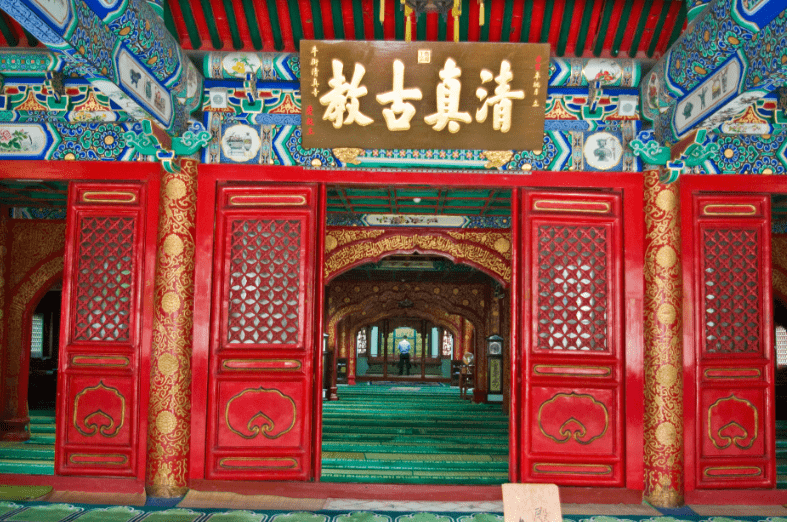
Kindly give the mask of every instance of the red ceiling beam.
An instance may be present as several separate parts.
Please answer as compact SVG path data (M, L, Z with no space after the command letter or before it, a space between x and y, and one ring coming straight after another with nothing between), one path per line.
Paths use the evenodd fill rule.
M598 35L598 38L603 38L602 52L602 56L611 56L611 50L619 27L621 22L623 8L625 4L621 2L618 2L613 4L612 12L607 27L606 35Z
M487 17L486 22L489 26L488 41L491 42L500 42L502 33L502 25L505 7L505 2L501 1L487 1L485 4L486 13Z
M262 51L267 52L271 52L275 51L275 43L271 25L271 22L267 6L267 2L264 0L254 0L254 7L259 24L258 25L259 28L263 46Z
M468 18L468 30L467 41L474 42L479 41L480 35L479 17L480 15L480 7L477 0L470 0L469 5L469 9L467 14Z
M586 3L587 0L575 0L572 14L571 21L564 54L565 57L574 57L576 54L578 39Z
M637 33L636 29L639 27L639 23L645 9L645 0L634 0L627 24L629 30L625 31L620 47L618 57L628 58L628 54L632 47L633 41Z
M331 40L336 38L333 23L333 15L330 0L319 0L323 27L324 39Z
M649 8L648 18L639 43L639 48L641 51L646 53L650 46L654 37L654 30L663 8L664 0L654 0Z
M523 18L522 16L524 8L524 0L514 0L513 4L511 26L511 30L509 34L509 42L519 42L521 37L522 29L522 22Z
M189 1L192 11L192 13L196 27L202 41L201 44L201 50L209 50L206 48L214 49L208 28L204 12L200 3L187 0L182 1Z
M282 49L276 49L285 52L295 52L296 50L294 42L293 21L290 15L289 4L283 1L278 1L273 3L275 4L278 18L283 47Z
M342 20L345 34L345 40L356 40L354 24L354 18L355 20L353 1L351 0L341 0L341 13L334 13L334 17L338 16Z
M681 7L683 5L681 1L672 0L670 3L669 10L663 26L662 33L659 37L658 43L654 54L654 58L658 58L666 52L669 42L671 36Z
M184 49L195 49L188 33L188 31L179 2L178 0L170 0L168 3L172 16L173 22L180 42L180 46Z
M563 21L565 9L565 2L553 2L552 6L551 23L548 40L551 45L551 51L554 53L556 49L560 36L561 29L563 24L567 22ZM576 4L573 8L576 9Z
M397 6L398 3L394 0L386 0L385 5L385 16L383 24L384 30L384 40L395 40L395 18ZM379 12L374 15L379 17Z
M233 43L232 34L226 11L222 0L210 0L210 4L212 12L212 18L216 27L219 38L222 43L222 50L233 48Z
M544 18L545 6L545 0L534 0L530 20L530 29L527 42L534 43L540 42Z
M601 21L604 2L600 0L585 0L588 1L593 1L593 6L590 21L584 45L582 56L592 56L595 45L595 42Z
M380 14L375 12L373 0L363 0L362 5L365 39L370 41L375 39L375 30L374 32L375 22Z
M439 17L439 13L435 12L430 12L425 14L426 18L426 41L438 41Z
M299 4L299 9L304 39L315 39L314 24L314 20L312 10L312 5L310 0L298 0Z

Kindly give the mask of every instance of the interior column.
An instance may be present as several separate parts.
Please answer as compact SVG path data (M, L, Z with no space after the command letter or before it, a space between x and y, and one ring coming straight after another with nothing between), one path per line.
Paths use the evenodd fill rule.
M191 359L193 339L194 271L195 261L195 227L197 192L197 161L185 158L180 160L180 171L173 173L162 171L154 294L154 311L147 449L146 490L148 496L162 498L181 497L188 491L187 480L191 418Z
M644 274L645 286L644 315L644 382L645 398L643 426L644 432L644 497L655 507L676 507L683 504L684 483L682 362L683 358L682 285L682 269L680 261L679 187L677 182L666 185L659 182L659 171L645 171L645 253Z

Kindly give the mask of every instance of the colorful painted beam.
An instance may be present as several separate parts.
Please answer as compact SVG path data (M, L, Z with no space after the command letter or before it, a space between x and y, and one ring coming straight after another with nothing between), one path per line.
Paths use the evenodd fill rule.
M741 112L754 101L771 91L785 79L787 48L783 43L787 37L787 0L714 0L705 7L674 45L645 78L640 86L643 118L654 123L655 138L664 146L674 145L699 127L713 128Z
M154 43L166 30L163 23L149 6L141 0L117 1L111 4L104 2L43 2L39 0L0 0L0 7L55 53L60 54L77 72L138 120L150 119L170 135L177 136L187 129L189 111L201 97L201 79L195 68L191 67L172 38ZM145 48L146 42L153 51Z

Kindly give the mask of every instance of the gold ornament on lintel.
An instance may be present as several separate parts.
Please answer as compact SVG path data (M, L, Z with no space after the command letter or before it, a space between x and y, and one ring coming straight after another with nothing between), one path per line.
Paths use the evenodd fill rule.
M342 162L346 164L350 164L357 165L361 163L357 158L362 152L363 154L363 149L357 148L336 148L332 150L335 157Z
M502 151L485 151L480 155L488 160L484 167L484 168L489 169L494 168L501 169L503 165L509 162L513 156L513 151L507 150Z

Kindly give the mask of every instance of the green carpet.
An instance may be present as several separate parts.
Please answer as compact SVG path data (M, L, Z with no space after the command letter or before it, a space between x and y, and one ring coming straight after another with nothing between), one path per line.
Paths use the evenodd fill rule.
M0 442L0 473L26 474L33 475L54 475L55 416L54 410L35 410L30 412L31 422L30 426L31 438L24 442Z
M388 385L371 385L343 386L339 388L339 401L323 402L323 455L321 481L328 482L441 484L502 484L508 480L508 416L502 412L500 404L475 404L460 398L458 389L446 386L432 387L392 383Z

